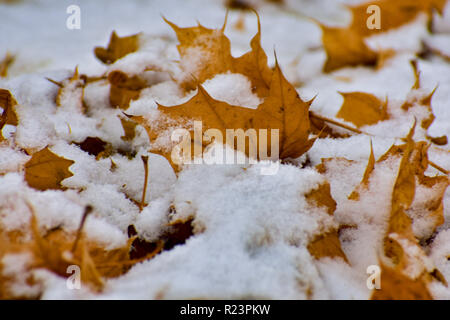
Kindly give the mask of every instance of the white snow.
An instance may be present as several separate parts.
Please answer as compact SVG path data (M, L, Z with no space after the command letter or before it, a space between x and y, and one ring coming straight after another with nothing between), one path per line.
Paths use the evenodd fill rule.
M444 57L418 58L421 86L420 90L411 90L415 80L410 63L422 49L422 41L433 50L450 55L450 4L446 7L443 17L435 17L433 28L437 33L429 34L423 14L404 27L366 39L374 49L394 49L398 52L379 69L362 67L344 68L328 74L321 72L326 58L321 42L321 30L310 18L335 26L346 26L351 18L344 5L364 2L360 0L286 1L282 7L262 1L251 1L258 10L261 21L261 41L270 65L274 66L274 50L285 76L294 84L303 101L315 97L310 110L334 120L344 100L339 92L363 91L388 100L389 120L361 128L366 134L354 134L344 139L320 138L301 160L303 167L279 163L277 174L261 175L264 163L236 165L187 165L177 175L164 157L149 152L149 146L168 146L171 129L150 144L145 129L138 125L133 141L125 141L120 119L129 115L142 115L153 125L158 126L157 105L172 106L188 102L198 91L185 92L175 81L193 76L208 52L192 48L188 62L180 64L175 33L163 20L160 14L181 27L194 26L197 20L209 28L221 28L226 12L222 1L118 1L71 1L81 7L82 25L81 30L68 30L65 25L67 3L47 0L0 4L0 60L8 51L17 56L6 78L0 78L0 87L11 91L17 101L18 126L4 128L8 141L0 143L0 228L6 232L27 229L30 219L29 204L34 208L41 232L60 227L75 233L86 205L92 205L94 210L87 220L84 231L87 237L111 250L126 244L128 225L134 225L139 235L149 242L158 240L171 222L191 219L194 233L186 242L134 266L129 272L115 279L108 279L102 294L96 294L84 287L80 290L68 290L64 279L44 269L28 271L29 257L24 254L8 254L1 259L2 275L14 280L10 290L17 296L33 296L40 292L43 299L85 299L89 298L138 299L195 299L199 298L236 299L368 299L371 293L366 284L368 266L378 264L390 210L391 196L400 161L399 156L377 163L366 189L361 191L359 201L348 200L348 196L360 183L369 158L371 140L376 160L408 133L415 117L418 123L414 139L425 140L427 136L450 136L450 65ZM450 281L450 189L443 196L445 223L433 234L434 222L423 216L426 200L437 191L420 186L409 214L414 218L413 231L417 238L432 240L422 248L428 255L425 260L419 248L405 243L409 256L417 262L408 272L413 276L434 266ZM47 146L59 156L76 161L69 169L74 175L61 183L67 190L39 191L27 186L22 169L33 153ZM82 75L101 76L117 70L142 77L148 85L126 111L109 107L109 84L107 80L92 81L82 90L79 82L68 83L76 65ZM254 93L250 80L243 75L228 72L204 81L202 85L213 98L233 105L255 108L264 101ZM235 58L250 50L249 42L258 30L254 13L230 10L225 33L230 39L232 53ZM112 30L123 36L139 33L140 49L107 66L101 64L94 56L93 47L106 46ZM316 235L340 227L339 236L348 264L341 259L313 259L306 246ZM311 206L304 196L327 180L330 184L332 197L338 203L333 217L322 207ZM407 112L401 109L402 102L429 94L436 87L431 106L436 118L427 132L418 124L429 115L426 107L415 103ZM98 137L118 151L105 158L88 154L77 146L88 137ZM430 145L429 159L450 171L450 147ZM144 166L140 156L148 156L149 175L147 185L146 206L141 212L136 204L141 201L144 184ZM450 289L433 282L429 288L436 298L450 299ZM65 84L59 107L54 103L59 87L45 78ZM326 172L322 175L314 168L324 158L335 158L325 161ZM28 286L25 278L32 274L39 284ZM245 29L235 28L241 18ZM436 169L428 169L427 174L439 174ZM87 108L83 114L82 97ZM333 126L339 132L349 132ZM206 156L212 157L212 148Z

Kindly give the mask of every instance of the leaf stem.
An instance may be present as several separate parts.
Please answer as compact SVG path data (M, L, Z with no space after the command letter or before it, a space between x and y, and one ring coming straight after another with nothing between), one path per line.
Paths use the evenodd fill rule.
M321 116L310 111L309 115L314 118L330 123L337 126L359 134L363 134L370 135L370 134L364 132L356 128L354 128L344 124L328 118Z
M87 216L92 212L93 208L93 207L89 205L87 206L86 206L80 223L79 227L77 231L76 238L73 244L72 250L71 250L73 254L74 254L77 248L79 240L80 240L83 227L84 227Z
M145 206L145 201L147 188L148 180L148 156L146 156L142 155L141 158L144 164L145 175L144 182L142 197L141 201L139 205L139 210L142 211L144 206Z
M428 161L428 162L430 165L431 166L438 170L447 175L450 173L448 172L450 171L446 170L433 162L429 160Z

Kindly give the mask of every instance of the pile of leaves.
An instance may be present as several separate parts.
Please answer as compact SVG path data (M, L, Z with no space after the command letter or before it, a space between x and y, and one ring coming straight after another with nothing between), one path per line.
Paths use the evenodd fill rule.
M332 221L326 230L320 230L309 241L307 249L314 260L335 259L351 268L355 258L349 257L342 243L346 236L368 227L365 220L334 215L337 207L350 208L353 212L364 211L369 197L390 198L385 211L377 212L383 232L370 250L376 252L381 270L381 290L373 289L371 299L433 299L429 286L438 283L447 287L447 280L429 257L430 248L444 221L443 197L449 183L447 171L428 159L430 145L436 150L447 144L447 136L433 137L426 132L433 122L432 97L435 91L425 93L421 86L417 60L410 61L416 80L406 101L400 107L367 92L341 92L344 101L334 120L309 110L313 100L305 101L299 95L295 86L286 79L278 62L271 66L261 44L262 34L258 15L258 30L250 42L251 50L240 57L232 57L230 41L225 34L226 20L220 29L210 29L203 26L181 27L164 18L178 38L179 70L177 74L159 65L141 65L140 72L130 73L114 67L115 63L140 50L141 34L120 37L113 31L108 46L94 48L95 56L109 68L107 73L94 77L81 74L76 69L69 78L59 81L47 79L58 87L54 102L56 107L90 117L93 107L85 98L85 87L100 82L108 84L110 109L120 109L120 121L123 127L122 141L127 148L120 147L102 137L88 137L83 141L70 141L97 160L110 159L112 172L116 165L111 157L118 154L131 158L137 157L133 142L138 135L140 127L144 127L149 143L148 153L162 155L178 175L186 166L173 163L171 155L175 144L165 138L176 128L184 128L190 131L193 149L192 158L200 156L214 140L204 142L201 148L195 148L193 121L202 121L202 135L210 128L219 129L225 138L227 129L279 129L279 155L281 164L308 167L308 156L318 139L344 139L367 134L374 142L378 137L362 131L373 125L404 115L412 122L410 133L376 160L371 144L369 159L359 184L343 200L339 195L339 169L361 165L350 159L326 157L314 168L326 181L303 196L310 205L325 211ZM97 209L88 205L75 233L61 227L50 229L40 225L32 202L26 201L29 218L28 227L12 230L3 225L1 213L11 208L0 206L0 298L39 298L44 289L34 271L44 269L66 278L68 265L79 265L83 271L81 280L94 292L102 292L107 278L120 277L136 264L153 258L183 243L201 230L195 230L195 213L188 219L170 221L157 240L147 241L131 223L128 228L129 241L123 247L108 249L83 231L84 222ZM442 12L446 2L442 0L413 1L409 0L379 0L351 7L352 23L346 28L335 28L321 24L323 45L327 58L322 71L329 73L341 68L364 65L370 68L383 68L384 62L394 56L396 52L375 51L366 45L365 38L400 27L412 21L423 12L431 22L433 11ZM50 145L38 150L23 147L16 143L14 134L4 134L4 128L22 126L14 93L0 88L0 147L18 150L29 159L16 169L30 188L41 191L52 190L64 193L71 188L64 185L64 180L72 176L71 167L76 161L56 154ZM172 106L157 105L156 119L154 110L147 115L134 115L127 112L131 104L139 99L142 91L155 85L144 74L149 71L165 74L190 98L183 103ZM231 104L213 98L203 84L220 74L238 74L246 77L251 84L252 92L262 102L255 108ZM34 294L21 295L11 289L20 280L1 265L12 255L27 255L25 285L35 288ZM382 29L369 30L366 26L366 7L373 3L382 8ZM146 199L148 172L148 157L142 156L145 178L141 199L124 193L140 211L147 206ZM13 59L9 54L0 64L0 76L5 77ZM392 173L387 182L388 189L383 188L375 181L387 170ZM167 217L175 214L179 208L172 206L167 210ZM427 194L425 199L416 195Z

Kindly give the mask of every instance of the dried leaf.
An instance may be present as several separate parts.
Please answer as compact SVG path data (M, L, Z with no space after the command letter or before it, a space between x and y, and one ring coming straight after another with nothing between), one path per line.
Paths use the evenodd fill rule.
M327 182L322 184L317 188L312 190L307 194L305 196L306 200L313 206L322 206L328 209L327 210L328 214L332 215L336 209L337 204L335 200L331 196L330 184Z
M25 164L25 179L29 186L39 190L56 189L64 189L61 185L61 181L73 175L73 173L69 171L69 167L75 162L73 160L69 160L59 156L50 151L48 146L40 151L33 154L31 159Z
M197 27L181 28L166 19L165 20L173 29L176 33L180 43L177 47L181 58L181 66L189 72L187 79L182 79L182 86L189 90L195 89L198 83L202 83L218 74L229 72L242 74L248 78L252 84L252 88L259 97L264 97L268 95L269 91L269 86L272 76L272 72L267 63L267 57L260 43L261 32L260 27L259 16L257 16L258 20L258 31L251 41L251 51L238 58L234 58L231 54L230 40L224 34L226 19L222 29L208 29L199 24ZM192 70L192 64L194 60L196 69Z
M331 231L317 235L315 239L310 242L307 247L311 255L317 259L328 257L332 258L337 257L344 259L344 261L348 262L345 254L342 250L337 230L333 230Z
M107 143L101 139L97 137L87 137L84 141L77 145L81 148L80 149L92 155L96 156L105 150Z
M405 212L410 206L414 198L416 184L415 182L414 167L410 164L410 160L414 145L412 138L415 128L415 123L407 137L407 141L406 148L402 157L397 177L393 188L391 204L392 208L391 209L387 234L394 233L399 233L411 239L414 239L411 227L411 219L407 216Z
M428 117L422 119L421 123L421 127L426 130L430 127L433 122L435 118L432 110L431 103L432 98L438 87L436 87L428 94L424 94L419 91L414 95L410 98L404 102L401 108L406 111L413 107L417 105L426 108L428 113ZM417 60L412 60L411 64L414 70L415 82L412 88L412 92L420 89L420 72L417 65ZM447 144L447 136L436 137L432 137L427 134L427 138L432 142L438 145L443 145Z
M317 259L328 257L332 258L336 257L340 257L344 259L344 261L348 262L344 252L342 250L337 229L333 229L323 233L316 235L314 239L310 241L307 247L311 255ZM313 206L324 207L329 215L333 215L337 205L336 201L331 197L330 183L326 182L321 184L316 188L310 191L305 197L308 203Z
M374 157L372 141L371 140L370 147L371 149L369 158L367 166L360 184L348 197L349 200L359 200L360 195L360 191L367 188L369 181L370 176L373 171L375 167L375 157Z
M393 1L389 0L378 0L376 1L370 1L354 6L350 6L349 9L351 10L353 19L350 28L357 31L361 36L369 36L377 33L381 33L400 27L405 24L412 22L418 15L420 13L426 13L430 20L434 8L439 12L442 12L447 0L425 0L421 1L407 0L397 0ZM367 17L368 19L367 8L371 5L376 5L380 8L381 22L380 29L371 29L367 28L366 23Z
M280 158L297 158L305 152L312 146L314 139L308 139L310 126L308 113L309 105L301 100L294 87L286 81L277 63L271 81L269 97L256 109L252 109L238 106L232 106L226 103L213 99L200 84L198 88L198 93L187 102L177 106L169 107L158 105L158 109L167 121L166 127L160 124L155 128L142 117L131 117L137 122L144 125L151 141L158 136L160 131L170 126L174 119L181 126L189 120L202 121L202 134L209 128L216 128L222 132L223 137L226 137L226 129L240 129L244 130L251 129L278 129L280 134L280 140L273 143L279 143ZM171 162L171 150L161 149L152 151L158 151ZM270 135L268 134L267 150L271 149ZM186 129L192 130L186 124Z
M2 130L5 125L9 125L18 126L18 119L16 114L14 108L17 103L10 91L4 89L0 89L0 106L3 110L0 116L0 142L5 139L2 134Z
M416 279L412 279L405 275L395 268L389 267L381 263L381 288L378 290L374 290L371 299L374 300L432 300L433 298L428 289L426 282L423 277Z
M97 47L94 50L96 57L101 61L106 64L110 64L130 53L137 51L139 47L139 34L123 37L119 37L114 30L110 37L109 43L107 48Z
M346 121L351 122L357 127L359 128L365 125L371 125L381 121L389 119L389 116L387 112L387 100L384 102L380 101L377 97L371 94L362 92L354 92L344 93L340 92L344 99L344 102L340 110L336 116Z
M352 29L334 28L320 25L322 30L322 42L327 55L327 59L323 68L323 72L330 72L343 67L363 65L376 66L379 55L365 44L363 37Z
M120 120L124 131L124 135L120 138L124 141L132 141L134 138L136 134L136 129L137 123L133 121L123 117L120 118Z
M120 71L114 71L109 74L108 79L111 85L110 90L110 96L109 98L111 107L118 107L124 110L128 108L131 101L138 99L140 95L140 91L148 86L145 80L142 79L138 76L129 77L124 73Z
M365 43L365 38L375 34L397 28L414 20L418 14L422 12L427 14L430 20L433 9L442 12L446 2L445 0L427 0L423 1L405 0L378 0L363 3L349 8L352 14L352 22L348 27L342 28L331 28L320 24L322 31L322 41L327 55L327 59L323 69L327 73L343 67L363 65L375 66L380 64L378 61L383 53L376 52L369 48ZM371 5L377 5L380 9L381 22L380 29L369 29L367 26L367 8Z
M1 61L0 59L0 77L7 77L8 73L8 69L10 66L15 60L15 56L11 55L8 51L5 56Z
M441 212L442 195L448 184L447 177L426 177L424 173L428 164L426 152L428 147L422 143L415 143L412 139L414 133L415 123L405 140L407 144L389 151L389 155L394 155L401 152L402 156L396 180L393 189L391 203L391 210L389 218L387 231L384 240L384 254L390 261L391 266L382 264L381 289L373 292L372 299L433 299L428 289L428 283L439 278L432 276L439 270L435 269L431 270L424 262L427 258L425 253L419 244L413 230L414 220L406 212L413 210L416 187L416 175L420 183L442 184L438 190L436 199L425 205L426 210L432 210L428 219L435 219L436 223L442 223L444 218L438 219Z

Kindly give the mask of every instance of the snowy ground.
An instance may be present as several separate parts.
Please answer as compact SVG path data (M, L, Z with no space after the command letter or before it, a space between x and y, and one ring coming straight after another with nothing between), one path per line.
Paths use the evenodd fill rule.
M259 174L261 164L251 166L231 165L192 165L176 175L165 158L148 152L148 138L141 127L131 144L122 140L121 110L109 108L107 83L92 83L85 88L85 99L90 108L90 115L74 114L77 99L69 96L62 107L57 108L54 101L58 88L45 77L60 81L70 76L77 65L81 73L94 77L114 68L136 74L144 63L170 66L178 57L175 33L163 20L161 15L181 26L192 26L199 22L210 28L222 27L226 11L222 1L178 0L150 1L139 0L127 1L25 1L10 4L0 3L0 58L9 52L17 56L6 78L0 78L0 87L11 91L18 103L17 112L21 122L14 133L15 145L0 144L0 224L5 231L20 230L29 224L30 213L24 201L31 202L35 208L40 228L47 231L59 225L72 232L77 229L85 204L94 206L94 215L88 218L85 230L87 236L109 248L117 248L127 243L127 227L133 223L138 233L148 241L158 240L170 221L193 219L194 234L183 244L163 252L152 259L136 265L126 275L108 280L101 294L91 292L86 286L79 290L67 290L66 279L45 270L35 270L35 277L40 280L42 298L186 299L197 298L340 299L368 299L372 292L366 287L367 267L378 263L376 244L382 235L388 204L398 162L385 164L374 177L375 189L388 191L365 195L362 215L360 207L354 207L346 197L360 182L370 154L370 139L377 159L409 132L414 116L400 116L363 129L374 136L355 135L345 139L318 139L308 154L308 166L281 164L277 174L266 176ZM270 65L274 65L274 47L284 75L293 82L304 101L317 95L310 110L333 119L344 101L339 92L361 91L371 93L395 106L403 103L415 81L410 62L424 40L444 52L450 52L450 3L443 16L435 19L437 34L429 35L423 16L401 28L370 40L373 45L396 49L398 53L380 71L363 67L345 68L326 75L321 70L326 57L322 48L320 28L308 17L337 26L347 25L350 18L342 3L358 3L362 1L324 0L289 0L284 7L255 1L261 21L262 45L268 56ZM66 191L38 191L28 187L19 169L31 158L21 150L36 151L48 146L58 155L76 161L70 169L75 175L63 181ZM450 135L450 64L441 57L418 61L423 92L429 92L438 86L432 101L432 109L436 118L427 133L432 136ZM316 260L308 253L307 244L317 234L337 226L356 222L361 228L341 234L341 245L349 261L327 258ZM106 45L113 29L121 36L143 32L143 43L139 51L110 66L103 65L93 54L93 47ZM156 102L165 105L178 104L188 99L167 79L143 91L139 99L130 103L128 114L141 115L156 107ZM233 55L238 56L249 50L250 40L257 31L255 13L232 10L225 33L231 41ZM236 104L257 105L258 101L238 78L229 81L225 77L205 82L205 88L215 98ZM428 246L429 257L449 282L450 278L449 246L450 190L444 198L445 221L432 245ZM97 160L74 144L81 142L88 137L100 137L116 148L131 149L138 154L132 159L120 154ZM331 183L331 194L338 204L332 220L323 207L312 207L305 199L306 194L326 180ZM147 205L141 213L132 200L140 201L144 177L141 155L150 155ZM450 171L450 146L437 147L430 146L429 159ZM75 3L81 7L81 30L66 29L66 7ZM330 164L333 174L325 177L314 168L322 158L343 157L355 161L350 165L334 162ZM23 270L27 263L26 257L10 255L2 261L8 271ZM16 295L33 296L37 289L17 281ZM436 298L450 298L450 290L442 285L433 285L431 291ZM168 215L171 205L177 209L175 217ZM415 138L422 139L426 133L418 130ZM235 27L244 18L244 30ZM438 173L435 169L428 169L431 175ZM117 168L110 171L112 160Z

